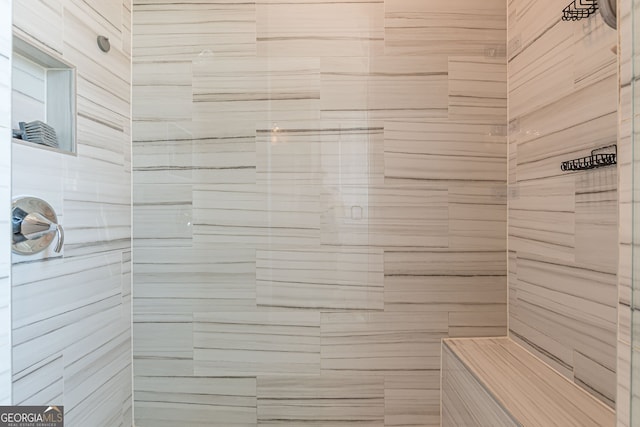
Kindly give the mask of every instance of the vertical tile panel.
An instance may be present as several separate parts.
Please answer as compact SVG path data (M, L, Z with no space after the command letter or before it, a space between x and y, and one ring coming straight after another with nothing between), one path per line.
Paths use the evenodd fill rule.
M4 0L0 2L0 56L0 118L0 158L0 204L4 212L9 212L11 201L11 132L10 128L11 106L11 29L12 1ZM8 405L12 402L11 381L11 278L10 251L10 225L7 216L3 215L0 221L0 241L4 242L0 247L0 368L0 405Z
M181 224L180 211L192 201L191 236L185 227L179 236L153 236L154 227L139 226L135 240L135 319L141 353L135 358L136 376L148 377L150 388L160 388L160 378L175 376L208 380L222 376L255 378L259 425L439 425L440 338L451 335L505 334L506 321L506 72L506 13L504 2L381 0L332 1L316 0L188 2L138 0L134 7L134 90L145 98L134 109L134 180L142 191L135 195L136 224L157 213L170 232ZM146 389L135 398L146 409L138 424L153 421L152 409L176 408L193 393L182 389L169 396ZM191 416L194 425L217 403L206 399ZM337 378L345 379L345 390L336 392L340 400L322 397L334 389ZM171 329L170 345L163 347L160 336L163 323ZM192 355L186 325L193 320ZM244 41L254 26L253 50ZM224 416L232 424L239 421L226 411Z
M49 252L33 258L13 256L13 353L14 357L13 372L14 401L38 405L60 404L65 406L65 418L70 425L132 425L131 342L131 153L130 94L131 85L130 30L130 1L88 2L81 0L63 0L50 2L20 2L14 12L14 31L29 41L77 67L77 156L69 156L14 144L13 185L14 195L33 194L52 202L67 232L64 253L56 256ZM108 55L100 52L95 43L96 34L103 34L110 38L113 47Z
M617 95L616 56L612 49L616 42L616 31L607 27L597 15L579 22L565 22L558 19L560 11L554 1L535 2L513 1L508 4L509 30L509 185L509 315L510 335L563 374L610 406L616 405L612 385L615 381L617 305L616 290L618 218L618 174L616 168L570 173L561 172L560 165L563 161L590 156L591 150L617 143Z

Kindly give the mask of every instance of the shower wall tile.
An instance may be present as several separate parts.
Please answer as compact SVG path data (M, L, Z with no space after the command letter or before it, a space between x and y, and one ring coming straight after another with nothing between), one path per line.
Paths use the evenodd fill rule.
M134 190L135 208L132 221L136 224L133 234L133 238L140 242L146 242L153 245L174 247L179 246L191 247L193 234L192 230L193 202L192 198L193 186L182 184L164 184L160 185L148 184L138 184ZM161 229L161 238L157 235Z
M199 376L213 376L222 372L229 377L266 376L289 374L316 376L320 374L320 313L311 311L280 311L269 312L194 313L194 375Z
M321 97L320 104L323 112L342 113L364 112L374 119L436 118L447 117L448 99L447 63L443 59L420 56L395 57L387 56L369 56L355 57L331 57L323 58L321 64Z
M267 307L310 308L332 310L380 310L384 309L383 250L368 248L324 247L316 250L285 249L281 250L256 251L256 289L258 306Z
M619 195L620 199L619 214L620 225L619 234L619 258L618 281L619 298L618 313L618 371L617 404L618 426L632 426L632 414L636 414L632 407L638 400L638 393L634 392L637 375L633 378L632 367L632 360L637 360L638 354L636 339L633 335L632 322L637 315L636 310L637 304L632 301L634 287L633 280L633 243L635 239L632 234L634 189L633 172L637 166L633 154L633 133L635 117L633 117L633 60L635 53L633 49L632 24L635 20L636 8L629 2L621 0L619 25L621 29L619 53L620 95L619 160Z
M132 425L131 340L131 158L130 91L131 57L125 46L130 45L129 1L89 2L78 0L62 0L46 2L16 2L13 16L14 30L17 35L77 68L77 156L69 156L13 143L12 178L14 196L31 194L52 202L66 231L64 252L55 256L49 251L34 257L13 256L13 320L13 403L37 405L63 404L68 425ZM95 46L95 34L103 34L111 39L112 48L107 56ZM3 11L1 15L9 19L12 15ZM0 299L0 307L4 306L4 293ZM1 51L0 61L7 52Z
M291 245L310 246L317 245L320 239L320 221L319 190L317 186L283 186L271 192L268 185L207 185L197 186L194 191L194 243L203 244L224 244L230 247L248 248L271 247L271 245Z
M383 247L449 247L449 216L448 193L444 188L436 186L408 186L391 184L380 188L342 187L333 194L327 193L323 194L325 206L323 210L321 237L323 245L357 245Z
M404 373L385 376L385 426L404 426L413 425L435 427L440 425L440 378L439 371L432 371L425 373Z
M504 274L506 267L503 250L458 252L446 250L411 250L398 248L385 251L385 310L390 312L455 313L467 312L506 313L506 278Z
M496 181L496 185L506 178L499 165L505 164L505 137L499 135L501 129L485 124L474 124L457 121L439 120L427 121L391 121L385 123L385 178L419 180L486 181ZM503 119L502 126L506 124Z
M578 263L595 267L600 271L612 274L617 274L617 264L618 258L617 253L618 237L610 230L618 228L618 194L617 190L618 182L618 177L615 169L597 171L592 174L576 179L576 212L575 216L576 246L576 259Z
M576 52L573 48L573 30L571 25L554 25L546 31L540 33L540 40L518 54L509 61L509 83L510 87L509 98L510 117L520 117L538 110L542 106L555 102L572 93L574 80L574 57ZM531 88L535 88L536 97L531 98ZM518 27L529 24L519 22ZM547 127L541 127L540 131L546 131ZM519 33L516 37L522 37Z
M440 345L441 338L447 335L447 314L435 312L427 313L403 313L349 312L347 313L322 313L321 322L322 343L321 348L322 374L339 373L369 376L400 373L410 371L421 373L439 370L440 358L434 348Z
M258 392L257 411L259 425L297 426L304 425L346 426L356 424L361 424L374 427L385 427L385 386L384 377L378 376L371 377L336 375L331 374L316 377L272 376L258 378L257 394Z
M218 61L213 58L193 62L193 120L206 121L223 113L225 118L258 122L265 121L313 120L318 118L320 101L320 62L318 58L304 58L252 57L248 58L227 58L223 61Z
M143 62L157 63L167 61L185 60L190 61L197 58L205 58L223 56L247 56L256 54L256 7L255 2L224 1L220 2L196 2L190 1L176 2L136 0L134 4L133 22L135 36L133 54L136 63Z
M13 25L18 35L31 38L45 48L56 52L61 53L63 49L63 13L65 4L69 1L61 0L54 0L45 4L38 2L17 2L13 7Z
M11 28L12 2L8 0L0 0L0 127L0 208L9 213L11 201L11 168L12 162L11 137L11 61L12 55ZM0 241L4 242L0 249L0 405L10 405L12 401L12 375L11 368L12 364L11 335L11 255L10 242L11 228L8 215L0 217Z
M488 250L497 251L506 249L506 190L502 183L490 186L480 183L458 183L449 185L450 237L450 247L455 249L482 250Z
M256 398L256 378L226 378L182 376L168 377L136 376L136 383L136 416L138 425L168 427L178 424L183 425L234 426L255 426L257 421L256 414L257 403ZM200 410L194 411L194 405L198 406Z
M491 0L480 2L472 2L468 0L456 0L444 2L437 0L385 0L385 54L390 55L416 55L434 57L462 56L466 55L483 56L486 49L497 49L504 52L506 28L506 12L504 2L499 0Z
M618 94L619 98L618 111L618 195L619 199L618 214L619 225L618 234L618 254L617 275L618 297L617 301L618 317L616 407L617 427L627 427L632 425L632 413L636 414L632 407L638 400L638 393L631 391L636 390L637 374L632 373L632 360L637 360L638 351L635 345L637 337L632 337L632 320L637 314L632 308L632 290L634 286L632 278L634 261L633 256L633 204L634 198L633 193L634 185L633 173L636 166L633 151L633 132L635 118L633 114L633 98L634 88L631 83L635 80L633 64L634 56L638 54L633 49L633 26L636 19L637 10L631 1L621 0L618 5L618 26L619 30L618 63L619 83Z
M262 56L275 57L308 56L315 57L338 56L371 56L383 54L385 33L384 28L384 14L385 4L384 0L336 1L327 1L291 0L283 2L272 0L257 0L256 5L257 31L257 55Z
M336 121L322 120L321 145L321 160L322 182L323 186L334 189L344 185L358 185L362 186L375 185L382 185L384 181L384 124L369 121L343 120Z
M476 120L485 123L494 123L498 125L504 125L507 105L507 78L504 72L506 60L497 50L488 52L485 57L449 57L448 71L449 83L449 118L453 120Z
M140 316L150 322L156 317L160 319L172 316L181 319L196 312L242 311L250 311L256 307L256 270L255 249L244 248L216 247L197 245L190 247L138 247L136 242L134 271L136 308L135 321Z
M504 4L456 0L452 3L387 0L325 1L300 0L243 2L228 0L216 3L137 0L134 6L134 87L147 98L134 107L133 181L136 234L134 244L134 321L139 339L134 361L135 375L150 386L136 391L138 425L171 425L152 414L183 406L194 393L181 387L167 396L162 380L171 377L208 381L219 377L256 380L257 419L241 419L228 412L215 421L232 425L316 425L435 426L439 424L440 338L448 336L504 335L506 328L506 163L506 16ZM192 202L191 237L185 227L180 243L144 223L158 214L169 232L188 223L180 214ZM200 425L219 403L203 398L187 424ZM241 45L254 25L253 46ZM160 336L164 324L172 330L165 343ZM217 398L233 402L234 394ZM174 91L171 101L163 91Z
M422 312L426 313L440 311L456 315L467 312L474 313L503 313L506 305L506 281L503 277L485 276L480 275L467 277L445 276L438 276L432 277L427 273L411 276L397 276L389 275L385 276L385 310L392 312Z
M603 24L598 15L580 23L559 21L556 4L552 1L528 2L514 0L508 4L509 28L509 181L509 293L510 297L509 314L510 336L576 383L610 406L615 406L616 349L617 295L616 288L618 225L618 176L616 167L575 173L562 172L559 165L564 161L589 156L592 150L617 143L617 95L616 56L611 49L616 43L616 32Z
M136 135L140 135L133 148L136 159L135 172L135 184L173 184L182 183L187 184L208 183L217 184L234 183L247 184L256 182L256 158L255 127L253 123L218 120L205 122L181 122L177 123L137 122L135 128Z

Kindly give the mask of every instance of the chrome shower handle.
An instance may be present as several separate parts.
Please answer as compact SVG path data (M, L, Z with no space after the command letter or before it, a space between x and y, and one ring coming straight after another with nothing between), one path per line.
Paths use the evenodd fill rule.
M30 255L40 252L48 247L53 241L53 234L57 235L57 243L53 250L57 253L61 253L64 242L64 229L57 221L57 217L51 206L43 200L31 197L23 197L15 200L12 212L13 232L13 250L17 253L24 255Z
M59 224L55 224L56 226L56 233L58 238L57 243L54 249L55 253L60 253L64 244L64 231L63 227Z

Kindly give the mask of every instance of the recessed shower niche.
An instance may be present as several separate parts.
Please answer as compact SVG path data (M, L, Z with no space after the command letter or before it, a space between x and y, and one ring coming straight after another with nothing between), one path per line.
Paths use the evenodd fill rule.
M73 66L19 38L13 37L12 93L12 117L13 141L31 146L72 154L76 153L76 72Z

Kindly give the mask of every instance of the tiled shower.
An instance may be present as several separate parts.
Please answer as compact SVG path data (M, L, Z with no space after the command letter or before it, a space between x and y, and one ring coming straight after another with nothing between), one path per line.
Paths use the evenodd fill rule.
M76 66L78 99L77 155L70 156L13 143L13 192L46 198L59 210L68 235L63 254L31 260L13 257L12 277L0 261L0 283L12 282L12 330L0 335L12 341L13 371L1 370L0 400L29 404L64 403L69 425L204 426L440 426L441 342L442 338L508 336L612 409L625 381L615 378L620 366L618 316L629 303L617 289L626 262L617 168L605 168L583 173L561 172L560 163L618 141L620 79L616 32L596 17L576 23L559 20L566 0L194 0L51 0L14 2L13 27L17 36ZM108 54L98 51L92 38L107 34L113 47ZM55 296L77 296L73 303L44 305ZM0 292L0 316L10 309L7 296ZM0 68L5 57L3 38L0 33ZM631 146L618 142L621 160ZM0 0L2 11L12 2ZM6 356L12 346L0 345Z
M449 336L506 335L506 13L503 1L439 2L394 0L346 2L136 2L133 9L134 353L134 402L137 425L174 425L179 420L210 425L341 425L349 423L371 426L439 425L440 339Z

